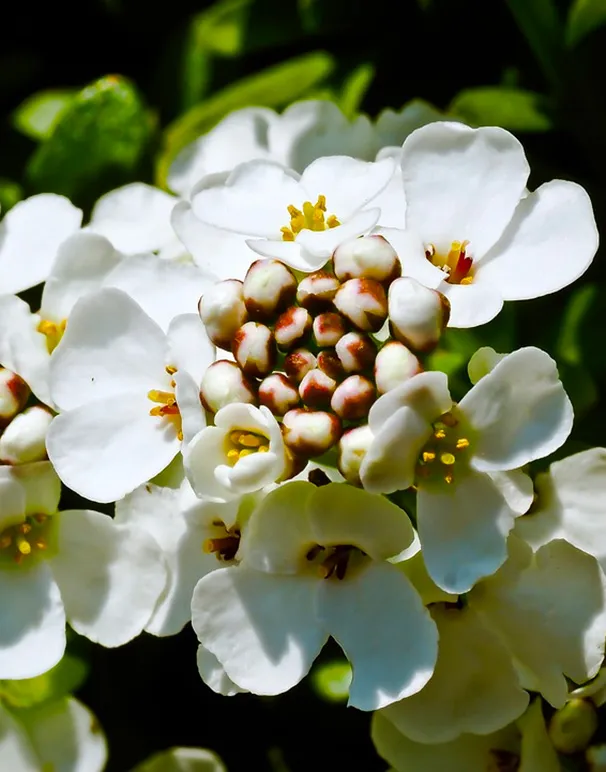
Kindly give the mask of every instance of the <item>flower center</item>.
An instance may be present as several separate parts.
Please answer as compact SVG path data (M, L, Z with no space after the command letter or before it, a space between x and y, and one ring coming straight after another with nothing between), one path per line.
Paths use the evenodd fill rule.
M435 482L441 484L452 485L455 480L455 469L465 468L467 459L467 452L471 444L469 437L463 435L460 417L450 411L440 416L432 425L433 435L419 455L416 467L416 477L417 485ZM469 435L468 431L464 434Z
M467 255L466 251L469 241L452 241L450 250L446 255L438 252L433 244L429 244L425 252L426 258L434 265L447 274L446 282L453 284L470 284L473 280L472 270L473 259Z
M42 319L37 326L37 331L45 335L47 349L49 354L52 354L62 338L66 328L67 320L65 319L58 323Z
M307 201L303 203L302 211L291 205L287 207L290 217L290 226L281 228L282 238L285 241L294 241L297 235L301 230L306 229L314 231L322 231L339 226L340 222L335 215L325 216L326 210L326 199L324 195L319 195L316 204Z
M158 417L167 417L175 420L177 425L177 435L179 440L183 440L183 434L181 428L181 418L179 409L174 392L152 389L147 394L148 398L153 402L157 404L150 409L150 415ZM177 368L170 366L166 366L166 372L172 376L177 372ZM175 380L171 378L170 385L174 390L176 385Z
M233 430L226 436L225 445L225 454L229 465L233 467L241 458L256 453L265 453L269 451L269 441L267 437L261 434L245 430Z
M358 548L349 544L326 547L316 544L305 554L308 561L316 564L321 578L326 579L335 578L343 581L349 568L351 568L352 558L359 557L363 557L366 555Z
M203 543L202 550L208 554L214 553L218 561L226 562L234 560L239 548L241 534L239 526L227 528L221 520L216 520L211 524L216 531L215 535L206 539Z
M512 752L504 750L497 749L490 751L490 760L486 772L515 772L519 769L521 760L518 755Z
M52 516L37 514L26 517L24 522L5 528L0 534L0 566L13 564L20 565L26 560L30 561L49 549L52 532Z

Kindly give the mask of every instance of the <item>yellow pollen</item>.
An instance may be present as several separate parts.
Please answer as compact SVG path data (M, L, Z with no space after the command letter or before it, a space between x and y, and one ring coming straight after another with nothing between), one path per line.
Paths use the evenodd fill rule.
M444 479L447 484L452 484L453 480L454 479L452 474L449 473L444 476Z
M463 438L458 439L456 443L456 448L460 450L469 447L470 443L468 439L463 437Z
M467 248L470 242L466 240L464 241L453 241L447 254L437 252L434 244L429 244L426 248L425 254L427 259L434 265L439 268L448 275L446 281L453 284L460 284L467 285L473 282L472 268L473 260L467 253Z
M51 354L59 343L65 331L67 320L63 320L58 323L43 319L39 323L36 330L46 336L46 344L48 353Z
M181 429L179 429L177 433L177 437L179 441L182 441L183 439L183 433Z
M326 197L320 194L315 204L309 201L304 202L301 210L292 205L287 206L288 213L290 216L290 221L289 226L281 227L282 239L285 241L294 241L297 234L304 229L308 229L314 231L322 231L340 226L340 222L337 217L333 214L326 216Z
M239 451L239 457L241 458L247 456L255 454L255 450L247 448L245 448Z
M437 439L441 439L445 438L446 434L444 430L443 429L439 429L434 432L434 437Z
M269 446L267 445L261 445L257 450L258 453L264 453L269 452Z
M269 441L267 437L261 434L245 430L232 430L227 436L225 440L225 455L228 463L233 466L242 458L257 453L265 453L269 451Z
M236 450L237 449L232 449L227 452L227 457L228 461L234 463L238 461L240 457L240 451Z
M147 395L149 400L158 404L150 409L149 413L151 417L169 418L174 420L178 439L183 440L180 411L174 392L155 389L151 389ZM171 365L167 365L165 369L168 375L172 375L178 370ZM175 386L175 380L171 379L170 384L173 389Z
M177 368L176 367L171 365L167 365L164 370L168 373L166 374L172 375L176 373L177 372Z
M442 464L449 466L455 464L456 459L454 455L451 453L442 453L440 457L440 460Z
M17 548L22 555L29 555L32 550L31 544L23 537L17 537L16 542Z
M23 523L19 525L19 531L23 534L27 534L32 530L32 526L28 523Z
M159 403L171 405L175 403L175 397L173 393L164 391L156 390L150 390L148 393L148 397L151 401Z
M49 547L46 541L42 539L41 539L34 541L34 545L37 549L41 550L45 550Z
M246 448L254 448L256 449L260 447L263 441L263 440L260 436L252 434L244 434L239 438L239 443Z
M427 463L435 461L436 455L434 452L429 451L425 451L424 453L423 451L422 458L423 462Z

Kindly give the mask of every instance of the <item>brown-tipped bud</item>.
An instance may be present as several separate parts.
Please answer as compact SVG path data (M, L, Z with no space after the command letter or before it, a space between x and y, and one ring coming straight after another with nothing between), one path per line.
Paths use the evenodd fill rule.
M317 360L315 355L307 349L300 348L293 351L286 356L283 363L284 369L289 378L298 384L308 372L317 366Z
M314 408L328 408L331 402L331 398L337 387L336 381L323 371L319 369L313 369L306 374L299 385L299 393L302 400L306 406Z
M401 275L401 265L397 254L393 247L382 235L372 235L353 239L339 245L333 255L333 263L336 276L343 282L353 278L370 278L382 283L389 283Z
M20 464L41 461L47 457L45 444L47 432L53 417L48 409L39 405L35 405L26 409L12 420L0 437L0 459L2 463L11 464Z
M283 349L288 350L300 344L309 332L312 325L312 319L308 311L301 307L291 306L280 315L275 325L275 338L279 347Z
M295 454L308 457L319 456L329 450L338 440L341 434L341 423L338 417L328 412L294 409L285 414L282 423L284 442Z
M243 283L235 278L216 283L210 287L200 299L198 306L199 313L211 341L219 348L230 350L234 334L248 319L248 314L243 297Z
M344 317L360 330L368 332L377 332L383 325L387 317L387 298L382 285L373 279L361 278L349 280L341 285L335 296L334 304Z
M334 347L335 345L346 332L348 326L346 321L341 314L334 312L324 312L314 318L312 327L315 340L319 347Z
M420 352L427 352L435 348L450 318L450 302L442 293L426 287L411 277L403 277L393 282L389 288L388 303L390 329L393 336L413 350Z
M368 425L364 425L349 430L343 434L339 442L338 449L338 456L337 465L339 470L346 480L351 483L357 485L361 485L359 472L361 464L373 439L373 434Z
M388 341L376 355L374 370L374 377L378 392L383 394L400 385L423 370L421 363L415 355L403 344L397 341Z
M376 398L376 390L374 385L368 378L358 375L351 375L338 385L332 396L330 405L333 411L344 420L357 420L366 417L371 406Z
M277 354L274 336L273 332L266 326L257 322L249 321L238 329L233 339L232 352L236 361L246 376L257 378L261 378L270 373L274 368Z
M4 368L0 368L0 426L4 426L14 418L24 407L31 391L25 381L16 374L9 370Z
M297 289L297 281L290 269L280 261L273 259L261 259L252 263L247 272L243 284L243 295L245 304L252 319L259 321L267 321L271 320L294 302Z
M324 349L318 353L317 360L317 367L329 376L336 381L342 380L346 374L341 362L334 349Z
M260 404L266 406L274 415L281 416L290 410L298 406L300 399L298 390L288 378L283 373L272 373L261 382L258 391L259 400Z
M208 367L202 379L200 390L201 401L206 409L214 413L226 405L239 402L251 404L257 404L257 398L255 386L244 374L236 363L228 360L218 360Z
M377 353L377 348L375 344L368 336L358 332L349 332L341 338L339 342L336 344L335 349L344 370L349 373L362 372L369 369L373 366Z
M572 698L561 708L556 711L551 718L548 728L549 737L556 750L564 754L573 754L581 752L587 748L599 725L598 716L595 704L591 700L582 698Z
M314 314L330 309L333 300L340 285L339 280L332 274L326 271L320 270L308 275L303 278L299 284L296 295L297 303Z

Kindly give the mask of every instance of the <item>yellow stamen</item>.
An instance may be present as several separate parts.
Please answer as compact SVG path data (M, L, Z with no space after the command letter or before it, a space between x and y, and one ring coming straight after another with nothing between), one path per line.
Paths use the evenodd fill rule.
M243 432L238 430L230 432L230 440L235 444L239 444L240 440L240 438L243 434Z
M19 525L18 530L23 534L27 534L32 530L32 526L28 523L23 523Z
M440 460L442 464L449 466L455 464L456 459L453 453L442 453L440 457Z
M267 445L262 445L258 448L257 452L260 453L264 453L269 452L269 446Z
M434 432L434 437L437 439L441 439L445 438L446 434L444 430L443 429L439 429Z
M22 555L29 555L32 550L31 544L23 537L17 537L16 544L17 548Z
M444 476L444 479L447 484L452 484L454 479L452 474L449 473Z
M39 539L34 542L34 546L38 549L43 551L47 549L48 545L46 541L42 539Z
M167 374L172 375L176 373L177 372L177 368L176 367L171 365L167 365L165 368Z
M463 437L463 438L458 439L456 444L456 448L460 450L469 447L470 443L468 439Z
M179 441L182 441L183 439L183 434L182 430L179 430L177 433L177 437Z
M257 435L251 434L242 434L239 440L239 444L243 445L246 448L259 448L263 441L263 439Z
M37 326L37 331L45 335L48 353L51 354L57 346L62 338L66 328L66 324L67 320L63 320L58 323L42 319Z
M159 390L150 390L147 396L151 401L168 405L173 405L176 401L175 397L173 393Z
M247 449L245 448L239 451L239 456L240 458L251 455L255 453L255 450L251 449Z
M422 455L423 462L428 463L435 461L436 455L434 452L430 451L425 451Z
M229 462L234 463L238 461L240 457L240 451L236 450L237 449L232 449L227 452L227 458Z
M292 205L287 206L287 210L290 217L290 221L289 226L281 227L282 239L285 241L294 241L298 233L304 229L308 229L316 232L323 231L328 228L334 228L341 224L333 213L326 218L326 197L320 194L315 204L310 201L304 202L301 210Z

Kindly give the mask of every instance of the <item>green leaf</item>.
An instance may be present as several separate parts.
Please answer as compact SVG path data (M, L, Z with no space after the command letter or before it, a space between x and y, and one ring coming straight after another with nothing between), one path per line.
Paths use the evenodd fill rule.
M55 667L43 674L34 678L18 680L0 680L0 699L12 708L26 708L53 701L72 693L79 688L87 677L88 667L84 661L67 653Z
M506 0L519 28L525 37L537 60L550 84L556 89L559 85L563 48L564 37L563 26L559 17L556 5L553 0Z
M374 77L375 69L373 65L368 63L364 63L359 66L349 75L344 84L339 104L343 112L348 118L353 119L358 113L365 95Z
M132 178L150 139L152 122L135 87L126 79L120 76L106 76L84 88L62 112L50 138L39 146L30 160L26 171L29 181L37 191L51 191L77 198L89 185L95 197L108 188L127 181Z
M48 139L52 133L62 114L71 102L77 92L73 90L47 90L35 93L24 100L12 114L12 122L14 127L23 134L37 141Z
M24 193L22 187L15 181L4 178L0 178L0 216L4 215L4 214L24 197Z
M566 28L566 42L569 47L574 47L586 36L606 23L606 0L574 0L570 8Z
M334 661L318 665L313 670L311 676L312 687L321 698L327 701L334 702L341 702L347 700L352 677L352 671L351 666L347 660L335 660Z
M480 87L463 90L455 97L450 106L448 112L475 126L497 125L514 131L537 132L547 131L553 126L547 112L547 98L534 92L514 88L500 87Z
M582 364L584 352L583 347L584 329L587 318L594 307L598 296L598 287L594 284L586 284L576 289L567 304L563 315L558 342L556 347L557 359L573 366Z

